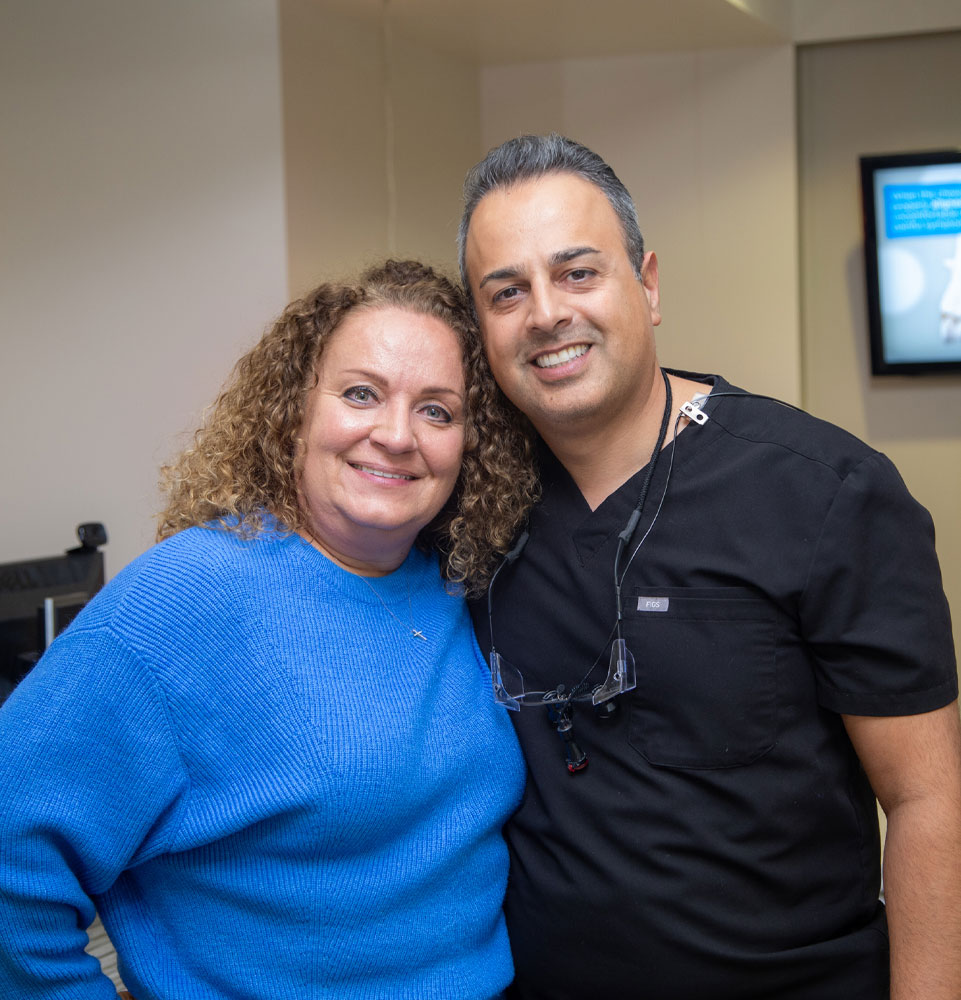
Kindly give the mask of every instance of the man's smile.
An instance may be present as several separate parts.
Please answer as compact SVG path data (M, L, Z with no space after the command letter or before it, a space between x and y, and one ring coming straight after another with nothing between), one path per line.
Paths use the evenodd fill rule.
M559 351L543 354L538 356L533 359L533 363L541 368L548 368L557 366L563 364L583 355L589 350L590 345L586 344L578 344L563 349Z

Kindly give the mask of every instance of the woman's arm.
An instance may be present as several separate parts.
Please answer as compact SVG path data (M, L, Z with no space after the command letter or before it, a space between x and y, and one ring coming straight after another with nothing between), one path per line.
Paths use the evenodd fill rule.
M105 629L87 630L71 630L57 641L0 709L0 936L0 997L65 998L115 1000L116 990L101 973L97 959L85 953L87 927L94 918L94 898L111 887L127 866L163 851L176 828L177 805L187 784L170 734L164 706L147 668Z

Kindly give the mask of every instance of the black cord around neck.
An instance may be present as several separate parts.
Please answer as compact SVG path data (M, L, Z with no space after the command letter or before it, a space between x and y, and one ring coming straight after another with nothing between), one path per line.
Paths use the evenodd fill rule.
M670 419L673 397L672 390L668 376L664 369L660 369L666 392L665 404L657 439L649 461L647 471L641 489L638 501L625 527L618 537L618 545L614 563L614 576L617 599L618 622L622 617L618 572L621 556L633 536L642 515L659 456L663 448Z

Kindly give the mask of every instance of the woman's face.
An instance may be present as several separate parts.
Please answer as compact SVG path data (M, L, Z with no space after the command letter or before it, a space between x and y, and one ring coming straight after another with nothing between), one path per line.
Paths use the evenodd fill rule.
M465 389L461 349L456 335L441 319L388 305L352 311L330 337L320 359L317 384L308 397L301 432L306 448L299 486L312 536L323 551L344 567L362 572L385 573L395 568L404 559L418 532L435 517L453 490L461 467L465 430Z

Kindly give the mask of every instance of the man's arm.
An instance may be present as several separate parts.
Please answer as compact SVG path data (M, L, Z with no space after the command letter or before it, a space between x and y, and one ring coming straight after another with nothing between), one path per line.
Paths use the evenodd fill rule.
M891 1000L959 1000L961 996L961 729L957 700L939 710L917 715L889 717L843 716L845 726L888 821L884 858L884 883L891 947Z

